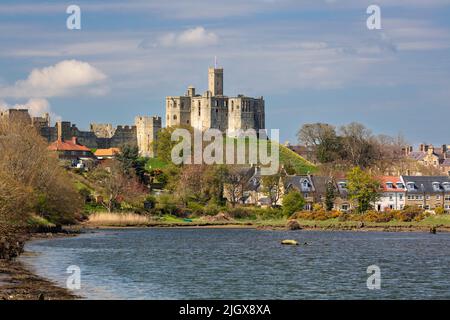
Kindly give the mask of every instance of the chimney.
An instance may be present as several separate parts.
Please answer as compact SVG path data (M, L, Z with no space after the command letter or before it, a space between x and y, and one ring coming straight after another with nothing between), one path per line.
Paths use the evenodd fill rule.
M427 145L427 150L426 150L430 155L434 153L434 149L433 145L429 145L428 147Z
M72 137L71 141L72 141L73 144L78 144L77 137Z
M424 144L420 144L419 149L422 153L423 152L425 151L425 145Z

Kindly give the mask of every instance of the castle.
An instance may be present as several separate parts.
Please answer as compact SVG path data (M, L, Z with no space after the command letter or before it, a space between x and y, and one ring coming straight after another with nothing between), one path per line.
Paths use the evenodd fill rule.
M151 157L155 157L155 151L152 144L157 138L157 132L162 128L161 118L157 116L136 116L134 126L124 126L120 125L115 128L110 124L101 124L91 123L89 131L82 131L78 129L76 125L66 121L57 121L55 126L51 126L48 112L42 117L31 117L26 109L10 109L0 113L0 119L5 119L9 121L20 121L24 123L33 125L45 140L50 143L59 140L70 140L75 136L80 144L92 149L106 149L116 147L120 148L125 145L136 145L141 156Z
M265 129L265 103L263 97L255 98L239 95L235 97L229 97L224 95L223 86L224 77L223 68L210 67L208 71L208 90L202 95L196 94L195 88L190 86L184 96L170 96L166 97L166 123L168 127L173 126L189 126L202 131L212 128L218 129L232 136L240 130L254 129L258 131L260 129Z
M208 90L202 95L196 94L194 87L189 87L185 96L174 96L166 97L166 123L167 127L185 125L201 131L212 128L218 129L230 135L237 134L239 130L256 129L254 130L265 129L265 103L263 97L255 98L239 95L235 97L224 96L223 85L223 69L214 67L208 69ZM0 119L5 119L11 121L20 121L34 126L45 140L50 143L59 140L71 140L74 136L79 143L91 149L98 149L119 148L125 145L137 145L141 156L152 157L156 156L152 141L156 141L158 132L162 127L161 116L136 116L134 125L118 126L114 128L111 124L101 124L91 123L89 131L80 131L76 125L66 121L57 121L55 125L51 126L49 113L45 114L41 117L31 117L27 109L10 109L5 111L0 111Z

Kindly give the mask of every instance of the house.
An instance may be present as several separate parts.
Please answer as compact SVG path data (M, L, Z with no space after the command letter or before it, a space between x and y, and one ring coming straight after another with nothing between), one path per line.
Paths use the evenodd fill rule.
M120 153L120 148L109 148L107 149L97 149L94 153L98 160L111 159L115 158L116 155Z
M383 211L396 210L401 210L404 208L406 199L406 191L405 186L400 176L383 176L378 178L381 184L381 188L378 201L376 201L375 206L375 210L385 212Z
M450 212L450 178L447 176L401 176L402 180L406 188L406 197L405 206L417 206L426 210L433 210L436 208L441 207Z
M70 160L74 166L81 160L86 160L95 158L93 154L89 148L83 145L79 144L76 137L72 137L72 139L70 140L59 139L55 141L48 146L48 150L54 151L58 153L58 158L62 160Z
M344 178L336 178L335 181L337 190L337 194L334 203L334 210L345 212L351 211L355 206L353 202L351 200L349 196L348 187L348 180Z
M413 151L413 147L409 146L404 149L406 156L411 160L415 162L419 165L425 167L430 168L447 175L450 175L450 145L445 144L438 148L431 145L425 144L421 144L418 151ZM421 174L420 170L414 174Z
M315 199L314 195L316 190L314 186L310 175L287 175L284 180L282 195L286 194L293 190L297 191L304 197L305 203L304 210L312 210Z

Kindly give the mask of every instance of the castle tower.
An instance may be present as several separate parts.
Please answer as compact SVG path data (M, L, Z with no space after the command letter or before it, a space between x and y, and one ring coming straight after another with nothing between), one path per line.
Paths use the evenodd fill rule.
M139 155L146 157L156 157L156 151L154 147L153 142L157 140L157 134L162 126L161 117L155 116L151 117L147 116L137 116L135 119L136 132L137 138L137 144L139 151Z
M212 94L212 96L222 96L223 94L223 68L219 68L211 67L208 70L208 89Z

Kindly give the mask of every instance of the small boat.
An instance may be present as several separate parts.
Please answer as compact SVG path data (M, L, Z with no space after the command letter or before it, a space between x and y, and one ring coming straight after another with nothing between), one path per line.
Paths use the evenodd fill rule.
M286 245L299 245L298 241L294 240L283 240L282 239L281 244Z
M186 222L193 222L193 220L188 218L184 218L183 221Z

